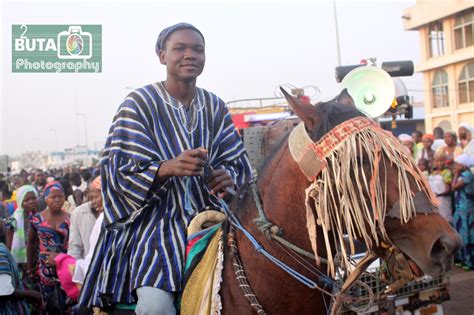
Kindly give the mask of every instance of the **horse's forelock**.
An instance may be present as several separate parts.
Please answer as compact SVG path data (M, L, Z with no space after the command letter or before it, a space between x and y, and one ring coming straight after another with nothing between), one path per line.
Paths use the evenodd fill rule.
M345 121L356 117L363 116L365 117L365 115L354 107L344 104L338 103L334 100L329 101L316 104L316 113L318 117L318 124L315 130L310 131L310 135L313 141L317 141L335 127Z

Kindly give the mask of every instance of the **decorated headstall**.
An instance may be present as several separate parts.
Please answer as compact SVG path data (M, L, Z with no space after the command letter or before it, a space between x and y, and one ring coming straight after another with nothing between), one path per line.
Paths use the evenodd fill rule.
M317 255L316 227L321 226L326 246L329 273L334 277L338 266L352 274L342 288L349 287L376 257L373 250L383 248L385 252L382 258L390 265L407 265L403 255L389 239L384 226L384 221L387 216L398 218L404 224L416 215L416 209L425 209L426 213L436 211L437 202L426 181L412 160L398 140L380 127L371 118L357 117L346 121L332 129L317 142L313 142L307 132L303 123L294 128L289 137L289 149L293 158L298 164L301 170L311 183L306 190L306 205L307 227L313 250ZM398 188L399 200L387 210L387 182L381 180L380 167L387 167L382 161L384 155L389 163L398 169ZM364 260L354 269L346 252L354 254L354 240L359 237L366 244L368 251ZM396 276L395 289L413 278L413 273ZM364 166L370 166L371 174L364 174ZM340 254L340 262L334 262L335 254ZM350 248L346 248L345 234L348 238ZM409 184L414 179L415 188ZM412 192L412 188L418 189L417 193Z
M357 117L337 126L315 143L312 140L306 131L303 121L295 127L290 134L289 139L289 149L293 158L298 164L308 180L313 181L327 165L326 161L326 157L338 147L343 141L356 132L369 127L380 128L373 120L363 117Z

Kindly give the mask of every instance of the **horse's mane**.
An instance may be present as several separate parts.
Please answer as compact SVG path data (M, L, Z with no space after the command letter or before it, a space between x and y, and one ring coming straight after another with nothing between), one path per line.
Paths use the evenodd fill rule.
M316 114L319 118L314 134L310 135L314 141L318 141L320 138L326 134L332 129L343 122L352 118L363 116L365 117L365 115L354 107L349 105L337 103L336 98L327 102L322 102L315 105L316 110Z

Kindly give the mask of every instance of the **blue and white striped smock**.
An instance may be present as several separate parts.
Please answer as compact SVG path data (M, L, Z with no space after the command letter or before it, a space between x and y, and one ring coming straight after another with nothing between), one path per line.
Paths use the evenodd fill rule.
M229 171L236 185L240 186L251 177L251 168L242 143L232 122L230 114L223 101L208 91L198 88L194 99L188 111L176 100L172 98L161 83L155 83L136 90L128 95L115 116L108 137L101 162L102 190L105 212L104 224L108 227L102 234L96 247L92 262L81 292L80 304L90 306L102 306L114 303L135 303L134 290L142 286L152 286L168 291L180 291L185 255L186 231L187 226L198 210L208 206L220 206L218 200L211 195L202 177L172 177L159 187L151 187L161 162L177 157L183 150L201 147L208 149L208 161L215 168L223 167ZM124 221L129 223L117 229L109 229Z

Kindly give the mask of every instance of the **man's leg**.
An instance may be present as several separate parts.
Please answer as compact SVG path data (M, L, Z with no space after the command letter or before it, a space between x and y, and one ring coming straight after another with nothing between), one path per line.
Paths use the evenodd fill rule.
M138 300L135 312L138 315L176 315L176 310L174 306L174 296L172 293L159 289L153 287L149 287L145 286L137 289L137 294Z

